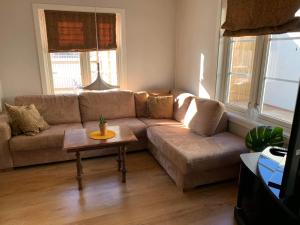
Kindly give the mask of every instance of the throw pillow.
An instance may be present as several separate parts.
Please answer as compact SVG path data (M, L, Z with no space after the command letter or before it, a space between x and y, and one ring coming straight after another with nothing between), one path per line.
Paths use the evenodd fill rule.
M149 117L155 119L169 119L173 117L173 96L171 95L167 96L149 96L148 101L148 107Z
M5 108L9 118L9 122L11 129L13 137L14 136L21 135L22 133L22 132L19 126L18 122L18 118L17 107L20 110L26 106L12 106L8 104L5 103Z
M206 99L195 98L191 102L185 117L184 122L185 126L186 126L196 133L203 136L209 136L214 135L217 131L217 129L225 111L224 105L218 101Z
M148 113L147 102L149 95L146 91L140 91L142 92L138 92L134 93L135 102L135 106L136 112L137 117L148 117Z
M38 134L41 131L45 130L49 128L49 126L47 123L40 114L36 108L34 104L32 104L28 106L14 106L7 104L5 104L6 109L10 118L13 134L14 135L18 135L22 133L30 136Z
M189 93L184 92L179 90L172 90L171 94L172 93L174 97L174 119L182 123L184 122L184 118L189 106L191 101L195 96Z

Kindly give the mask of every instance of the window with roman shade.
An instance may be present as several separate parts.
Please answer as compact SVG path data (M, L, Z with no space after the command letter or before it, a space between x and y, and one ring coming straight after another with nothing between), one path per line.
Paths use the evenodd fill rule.
M218 96L225 104L228 110L241 116L248 120L283 127L288 134L292 123L300 76L300 0L227 0L227 6L226 19L222 26L225 31L220 37L220 52L222 52L219 71L219 83L220 91Z
M47 42L47 48L51 64L52 79L51 83L53 87L54 93L70 93L77 92L78 89L83 89L99 79L105 83L104 88L110 88L119 86L117 57L119 53L117 43L117 16L113 13L81 12L53 10L44 10L44 17Z

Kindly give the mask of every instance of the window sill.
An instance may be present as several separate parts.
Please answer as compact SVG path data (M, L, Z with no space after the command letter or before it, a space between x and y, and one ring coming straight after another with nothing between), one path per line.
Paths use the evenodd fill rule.
M289 124L279 121L275 120L275 119L260 115L259 114L255 120L253 119L247 118L246 113L247 112L242 112L233 110L231 107L226 107L229 121L249 130L257 126L263 125L274 126L278 126L283 128L284 130L284 137L288 139L290 135L291 126Z

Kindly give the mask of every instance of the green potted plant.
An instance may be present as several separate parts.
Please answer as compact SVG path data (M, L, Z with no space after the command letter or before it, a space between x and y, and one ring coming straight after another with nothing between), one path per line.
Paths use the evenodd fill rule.
M99 118L99 123L100 135L103 136L107 135L107 122L105 118L104 118L102 114L101 114Z
M284 143L283 133L283 129L279 127L263 126L257 126L249 131L246 136L245 141L246 146L250 149L256 152L258 152L263 151L266 147L270 146L274 146L283 147Z

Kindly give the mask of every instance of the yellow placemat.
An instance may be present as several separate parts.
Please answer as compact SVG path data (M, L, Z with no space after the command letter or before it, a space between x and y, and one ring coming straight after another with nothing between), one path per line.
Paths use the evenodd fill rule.
M90 133L89 132L89 136L91 139L98 140L103 140L110 139L116 136L116 133L115 132L111 130L107 130L107 135L103 136L100 135L100 131L94 131Z

